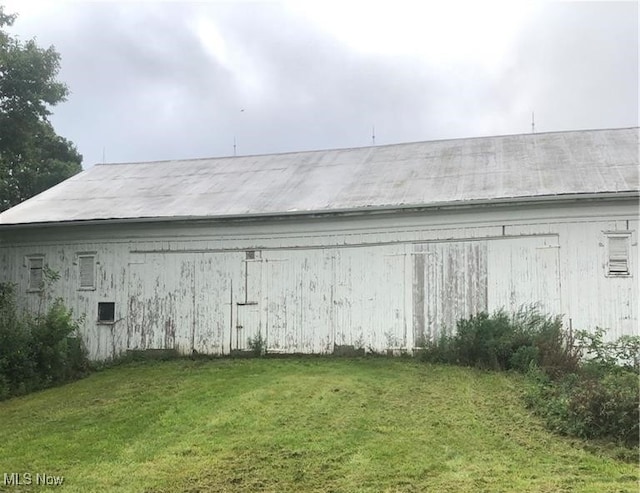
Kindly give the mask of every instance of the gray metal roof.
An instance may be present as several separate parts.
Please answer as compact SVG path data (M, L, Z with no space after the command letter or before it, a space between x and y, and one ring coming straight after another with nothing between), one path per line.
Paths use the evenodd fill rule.
M639 188L639 128L581 131L458 139L345 149L190 160L97 165L0 214L0 225L110 219L216 217L368 210L382 208L468 204L478 201L615 192L637 192Z

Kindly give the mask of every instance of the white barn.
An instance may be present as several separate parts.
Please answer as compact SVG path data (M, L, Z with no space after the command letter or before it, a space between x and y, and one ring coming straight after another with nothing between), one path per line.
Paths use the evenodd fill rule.
M376 350L411 350L424 341L454 327L456 320L477 312L537 303L547 312L560 314L575 329L608 328L610 338L636 333L638 325L638 128L473 138L321 151L178 161L96 165L0 215L0 282L15 282L21 305L36 307L44 265L61 274L51 290L78 314L86 314L81 331L92 359L107 359L129 349L175 348L182 353L226 354L248 348L247 339L261 333L270 352L328 353L343 346Z

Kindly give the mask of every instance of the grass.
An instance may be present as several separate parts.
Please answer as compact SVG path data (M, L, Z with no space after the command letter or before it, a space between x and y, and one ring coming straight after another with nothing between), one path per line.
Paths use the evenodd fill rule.
M568 491L605 492L638 491L638 467L586 448L582 442L552 435L523 406L520 396L522 381L516 376L453 367L428 365L409 360L378 358L349 359L295 358L150 362L131 364L100 372L72 384L0 403L0 491L133 492L217 492L290 491L349 492L488 491L549 492ZM3 472L43 473L65 477L62 488L2 486Z

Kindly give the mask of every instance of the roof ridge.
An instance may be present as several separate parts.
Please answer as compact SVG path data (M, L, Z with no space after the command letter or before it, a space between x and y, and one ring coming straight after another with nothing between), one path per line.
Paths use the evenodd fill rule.
M630 127L618 127L594 129L565 130L511 134L505 134L481 136L448 138L403 142L376 145L330 148L279 152L271 153L251 154L232 156L217 156L193 158L184 158L143 161L100 163L95 163L94 166L109 166L138 165L159 163L186 162L206 161L228 159L239 159L272 156L276 156L296 154L310 154L326 152L359 150L410 145L459 141L467 141L483 139L497 139L515 137L530 137L554 134L583 133L603 132L608 131L640 129L637 125Z

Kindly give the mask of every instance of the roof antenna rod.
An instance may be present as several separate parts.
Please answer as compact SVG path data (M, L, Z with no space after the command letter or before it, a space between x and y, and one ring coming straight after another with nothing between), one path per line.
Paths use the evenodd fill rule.
M534 116L534 112L532 112L532 121L531 123L532 133L535 133L535 125Z
M372 145L375 146L375 125L373 125L372 128Z
M234 134L233 141L233 155L236 156L237 154L236 136ZM244 113L246 109L242 108L240 109L240 113Z

